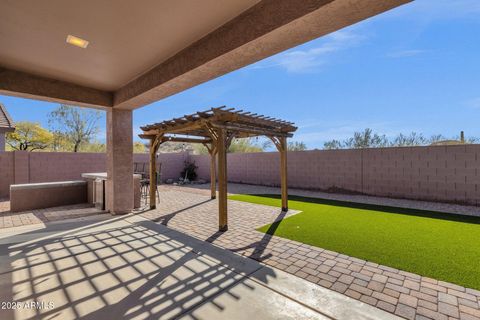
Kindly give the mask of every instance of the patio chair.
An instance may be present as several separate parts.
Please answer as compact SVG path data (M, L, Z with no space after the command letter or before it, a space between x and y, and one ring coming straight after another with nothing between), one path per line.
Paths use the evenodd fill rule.
M134 173L137 174L141 174L143 179L144 178L146 177L146 172L145 167L146 169L146 163L144 162L135 162L134 165Z
M149 193L150 183L150 179L149 174L148 172L148 177L143 178L140 182L141 184L141 194L146 198L148 197ZM159 163L156 174L157 176L156 183L157 181L156 188L156 193L158 198L160 198L159 195L158 187L161 183L161 171L162 165L163 164ZM147 176L147 173L144 174Z

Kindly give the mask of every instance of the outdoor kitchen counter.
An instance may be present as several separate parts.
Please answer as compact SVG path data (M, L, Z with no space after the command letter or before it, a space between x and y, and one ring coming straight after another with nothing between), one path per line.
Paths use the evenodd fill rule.
M83 173L81 176L86 179L94 179L107 180L107 173L105 172L100 172L96 173ZM139 179L141 179L141 174L133 174L133 177Z
M107 173L105 172L99 172L95 173L83 173L81 176L87 181L88 185L88 203L94 204L98 208L104 210L110 210L106 205L107 204L106 185L108 184ZM139 208L141 200L140 186L141 174L133 174L134 192L134 208Z

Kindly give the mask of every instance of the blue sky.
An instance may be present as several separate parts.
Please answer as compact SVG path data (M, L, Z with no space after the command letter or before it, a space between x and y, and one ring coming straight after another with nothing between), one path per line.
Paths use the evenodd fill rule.
M369 127L380 133L388 136L415 131L426 135L439 134L455 136L463 129L467 136L480 136L478 121L480 117L480 37L480 0L417 0L412 3L346 28L328 36L312 41L140 109L134 111L134 134L139 133L139 126L217 106L226 105L295 122L299 129L292 140L304 141L309 148L322 148L324 140L349 138L354 132ZM15 121L37 121L47 126L47 115L57 104L0 96L0 102L5 104ZM104 119L101 119L102 131L98 140L104 140Z

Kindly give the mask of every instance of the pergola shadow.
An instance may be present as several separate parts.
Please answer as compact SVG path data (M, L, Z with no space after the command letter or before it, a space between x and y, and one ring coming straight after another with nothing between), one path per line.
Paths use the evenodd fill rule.
M252 243L246 246L241 247L237 248L231 249L231 251L236 252L242 252L249 249L254 249L252 253L249 256L249 257L258 261L262 261L268 259L272 257L271 253L264 255L264 253L270 241L274 235L276 230L286 216L288 212L282 210L279 214L270 225L267 231L260 240Z
M2 319L70 318L81 319L111 319L117 317L140 317L144 319L176 318L201 304L210 303L219 311L226 307L210 299L220 293L229 295L234 301L242 298L229 290L231 287L240 285L250 290L255 289L243 281L247 275L244 268L238 268L236 263L220 249L204 249L206 243L162 226L152 227L152 222L123 223L110 227L111 221L96 223L61 236L56 236L16 245L1 244L1 253L10 252L10 270L5 271L6 265L2 264L1 277L3 284L7 277L12 291L6 292L2 288L2 298L21 303L32 301L53 301L55 305L52 309L32 309L0 314ZM164 228L165 234L159 232L158 227ZM275 276L273 271L267 275Z
M203 201L184 208L175 211L166 215L153 219L151 221L160 223L165 226L168 226L169 221L173 218L178 214L202 205L209 202L213 200L214 199L210 199Z

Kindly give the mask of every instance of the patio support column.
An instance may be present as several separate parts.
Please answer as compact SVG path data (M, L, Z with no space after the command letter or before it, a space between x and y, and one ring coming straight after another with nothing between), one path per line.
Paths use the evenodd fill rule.
M132 211L134 207L134 192L133 169L133 148L132 111L115 109L112 108L107 111L107 172L106 195L106 209L113 214L124 214Z
M217 146L218 168L218 188L219 220L219 231L228 231L227 202L227 156L226 158L227 141L226 130L222 128L217 130Z

